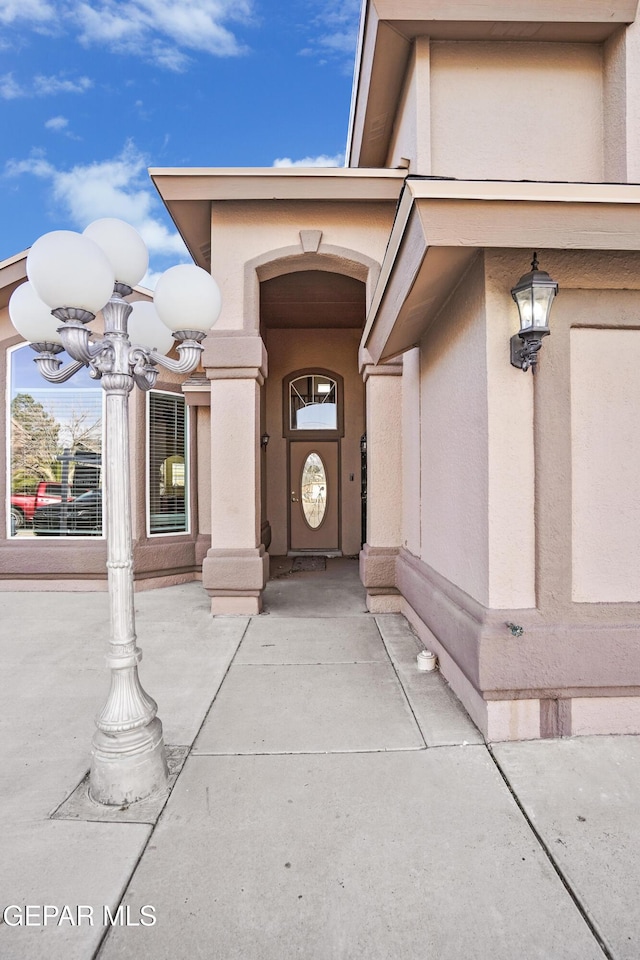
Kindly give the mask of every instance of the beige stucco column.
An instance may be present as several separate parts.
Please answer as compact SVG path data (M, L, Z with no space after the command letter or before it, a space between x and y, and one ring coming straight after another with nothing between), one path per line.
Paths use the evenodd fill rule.
M225 332L210 334L206 341L203 362L207 376L211 382L211 546L203 563L203 584L211 598L212 614L252 615L261 612L261 598L268 574L268 556L260 541L260 389L266 375L267 357L262 339L258 336Z
M399 612L401 599L397 589L395 569L401 534L402 496L402 360L376 365L366 362L367 355L365 350L365 362L361 364L366 392L367 475L367 538L360 555L360 577L367 590L367 607L371 613Z

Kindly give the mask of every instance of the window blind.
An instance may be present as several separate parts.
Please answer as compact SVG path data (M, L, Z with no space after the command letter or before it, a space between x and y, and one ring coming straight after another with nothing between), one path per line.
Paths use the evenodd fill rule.
M188 485L187 442L186 438L187 416L185 398L180 395L152 390L148 395L148 526L150 535L188 532Z

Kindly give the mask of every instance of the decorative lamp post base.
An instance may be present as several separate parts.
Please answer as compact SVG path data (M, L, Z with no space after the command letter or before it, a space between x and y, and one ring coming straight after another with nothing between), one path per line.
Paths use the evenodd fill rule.
M162 723L156 716L148 725L120 733L115 737L97 728L92 743L92 760L89 792L92 800L105 805L118 806L127 805L163 791L168 785L168 770L165 757Z

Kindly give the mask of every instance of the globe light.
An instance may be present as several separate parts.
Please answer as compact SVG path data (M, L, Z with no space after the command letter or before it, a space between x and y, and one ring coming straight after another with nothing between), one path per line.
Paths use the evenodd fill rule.
M128 330L131 343L138 345L144 345L156 350L159 354L164 355L168 353L174 344L174 340L172 334L160 319L153 303L146 301L137 301L132 304L132 311L128 319Z
M54 231L40 237L32 246L27 258L27 275L38 295L52 309L67 307L79 308L95 315L110 300L115 280L113 269L101 248L90 238L71 231Z
M207 333L217 321L221 308L221 295L217 283L208 272L192 264L181 264L168 269L159 279L154 294L154 302L160 319L172 332L187 331L196 331Z
M14 327L23 338L32 343L39 343L62 344L62 339L57 329L60 325L60 321L53 317L49 306L40 299L31 283L25 282L15 289L10 299L8 306L10 318Z
M103 218L93 222L83 231L83 235L94 241L102 250L111 264L116 281L134 287L142 280L148 268L149 256L145 243L139 233L129 224L122 220L114 218Z

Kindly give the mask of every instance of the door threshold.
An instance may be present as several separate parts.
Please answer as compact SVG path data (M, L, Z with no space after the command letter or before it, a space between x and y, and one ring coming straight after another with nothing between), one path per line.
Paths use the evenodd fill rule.
M317 556L329 558L335 558L342 557L343 555L342 551L336 550L325 550L309 549L307 550L296 550L298 551L291 550L287 552L287 557L304 557Z

